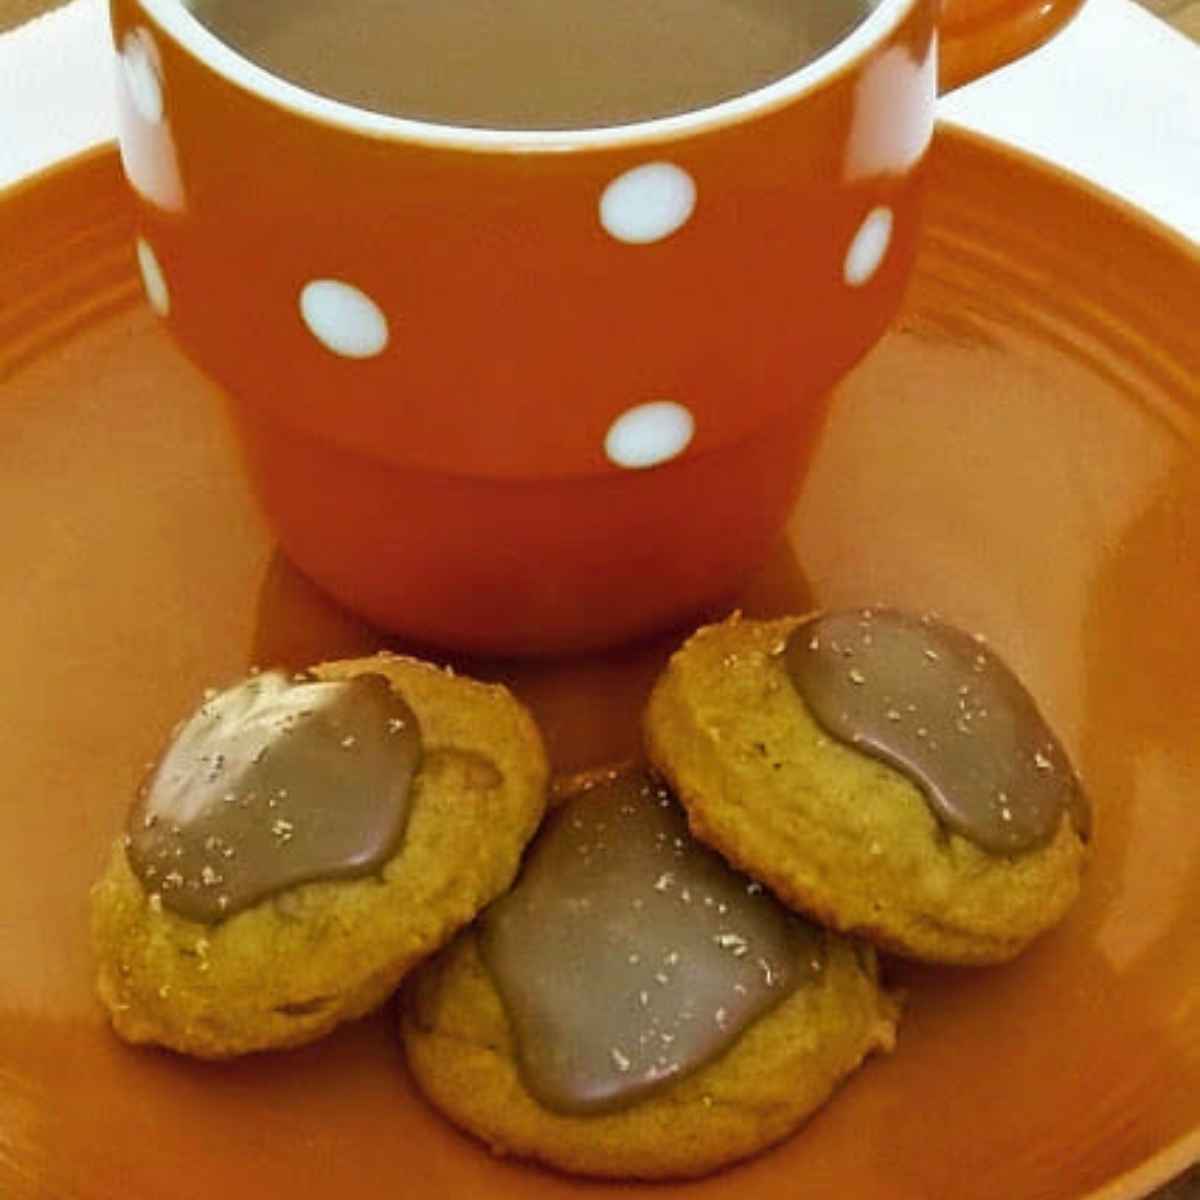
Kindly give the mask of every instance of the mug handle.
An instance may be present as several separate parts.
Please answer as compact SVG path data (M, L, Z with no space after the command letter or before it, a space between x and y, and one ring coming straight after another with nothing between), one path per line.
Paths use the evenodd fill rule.
M1056 33L1076 15L1085 0L943 0L939 28L939 92L950 91L1020 57L1041 45Z

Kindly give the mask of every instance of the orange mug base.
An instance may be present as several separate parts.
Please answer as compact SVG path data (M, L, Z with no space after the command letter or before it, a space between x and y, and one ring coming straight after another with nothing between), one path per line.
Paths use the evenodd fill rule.
M738 444L648 470L584 478L515 482L435 473L374 459L317 440L237 401L233 413L255 491L285 553L299 569L346 607L382 630L449 650L488 655L553 655L606 648L682 623L725 599L768 558L794 503L828 407L824 400L795 408Z

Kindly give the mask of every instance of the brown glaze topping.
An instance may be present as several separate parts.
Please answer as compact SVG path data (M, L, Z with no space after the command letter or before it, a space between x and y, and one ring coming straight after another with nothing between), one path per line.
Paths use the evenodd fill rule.
M392 856L408 821L411 781L421 758L421 737L416 715L380 674L330 682L273 671L256 675L221 693L209 695L202 707L177 730L132 807L125 841L129 863L147 891L180 916L211 925L289 887L308 882L366 876L376 871Z
M888 609L865 609L821 616L797 627L787 642L784 661L792 682L819 725L832 736L899 769L921 788L935 816L948 828L991 854L1014 855L1038 848L1054 838L1067 811L1084 839L1090 834L1090 808L1067 756L1019 680L979 639L930 617L918 617Z
M488 909L481 923L481 949L515 1031L520 1072L529 1091L549 1110L585 1115L628 1106L675 1078L693 1072L723 1052L751 1024L823 969L823 941L815 928L791 914L761 888L690 837L682 810L664 789L641 771L630 769L587 781L550 817L529 856L516 888Z

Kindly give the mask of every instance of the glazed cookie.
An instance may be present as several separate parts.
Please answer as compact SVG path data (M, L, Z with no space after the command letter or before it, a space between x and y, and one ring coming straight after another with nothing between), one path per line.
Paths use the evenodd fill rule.
M469 680L412 659L383 656L321 665L302 677L267 671L207 699L198 712L178 727L131 809L127 827L91 897L93 942L99 965L98 992L120 1037L212 1059L305 1043L381 1004L413 965L438 948L512 882L524 847L543 816L548 771L541 739L531 718L505 689Z
M1006 961L1062 917L1077 896L1090 833L1089 807L1064 751L1015 677L980 640L932 619L880 609L762 622L734 618L700 630L675 654L655 688L644 720L648 756L677 791L696 835L769 886L784 902L841 931L859 934L898 954L931 961L970 964Z
M633 768L575 779L534 844L515 888L407 983L402 1008L403 1037L412 1074L435 1106L498 1153L534 1159L569 1172L592 1176L653 1179L697 1176L756 1153L794 1131L872 1051L892 1047L899 1006L878 984L873 950L806 922L689 836L683 812L660 784Z

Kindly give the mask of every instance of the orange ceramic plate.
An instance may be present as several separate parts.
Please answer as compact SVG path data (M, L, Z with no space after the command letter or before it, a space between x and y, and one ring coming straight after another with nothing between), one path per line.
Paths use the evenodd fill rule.
M1065 924L1010 967L973 972L891 967L910 999L896 1054L868 1065L796 1139L751 1164L689 1187L611 1189L623 1195L886 1200L1057 1200L1138 1197L1200 1154L1200 397L1200 262L1192 248L1060 175L975 138L942 131L935 142L927 238L901 323L845 385L785 546L740 601L753 614L878 599L937 611L990 638L1024 676L1072 750L1098 807L1098 849L1082 901ZM0 764L0 1194L8 1200L207 1200L247 1196L557 1197L610 1191L493 1158L429 1111L410 1087L387 1012L302 1051L216 1067L120 1045L91 997L85 898L147 758L204 687L271 661L296 666L373 647L380 639L337 610L279 559L247 496L213 391L167 340L139 296L131 247L131 219L113 150L101 150L0 199L0 661ZM539 712L557 764L573 767L633 751L643 694L673 640L584 661L535 665L462 664L511 681Z

